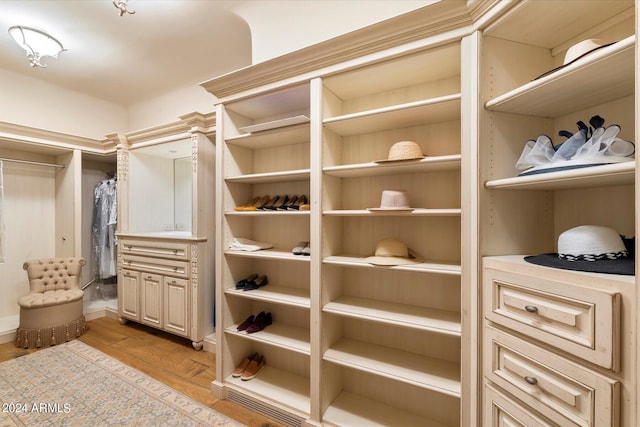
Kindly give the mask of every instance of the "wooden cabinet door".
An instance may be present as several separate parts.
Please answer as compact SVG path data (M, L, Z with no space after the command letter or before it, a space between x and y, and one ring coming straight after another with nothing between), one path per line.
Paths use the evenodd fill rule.
M141 275L141 322L157 328L162 328L162 281L163 277L159 275L142 272Z
M123 269L118 284L118 306L119 316L124 319L128 319L138 321L140 320L139 290L140 276L139 272Z
M164 277L164 329L169 332L180 335L189 337L189 319L188 310L190 298L189 297L189 289L187 280L169 277Z

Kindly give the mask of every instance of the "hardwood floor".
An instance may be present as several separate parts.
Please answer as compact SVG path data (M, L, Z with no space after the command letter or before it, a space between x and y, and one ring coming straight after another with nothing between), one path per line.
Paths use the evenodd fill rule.
M105 317L88 322L87 332L78 339L105 353L196 400L237 421L251 427L278 427L282 425L233 402L218 399L210 392L210 383L215 377L215 354L207 352L193 350L190 341L135 323L129 323L122 325L115 319ZM0 344L0 362L19 357L38 350L36 349L27 350L18 348L12 343Z

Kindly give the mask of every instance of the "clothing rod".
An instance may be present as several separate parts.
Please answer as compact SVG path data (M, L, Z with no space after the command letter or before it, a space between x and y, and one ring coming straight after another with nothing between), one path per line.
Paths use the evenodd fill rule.
M0 161L4 161L11 162L29 164L35 165L52 167L61 168L65 168L65 165L56 164L52 163L48 163L31 161L14 159L6 158L0 158Z

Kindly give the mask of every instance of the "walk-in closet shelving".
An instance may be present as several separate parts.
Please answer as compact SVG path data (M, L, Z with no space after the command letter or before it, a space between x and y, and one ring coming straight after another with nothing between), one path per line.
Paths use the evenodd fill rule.
M222 339L225 344L221 360L224 383L232 388L230 394L259 396L260 400L284 406L301 418L308 418L310 411L309 389L310 351L309 311L310 307L310 257L292 254L292 250L299 241L309 241L310 214L308 210L263 210L239 211L234 209L259 196L309 196L310 172L309 84L298 86L238 101L219 107L223 123L218 141L219 159L222 163L222 174L219 188L223 206L221 247L222 269L218 274L219 284L223 291ZM266 365L257 378L247 381L230 376L235 367L256 351L265 356ZM236 329L251 314L256 315L262 311L272 313L273 323L262 330L251 334ZM255 251L235 250L228 248L235 237L273 244L272 248ZM236 283L254 273L268 276L268 285L249 291L236 288Z
M357 425L362 422L361 407L382 405L393 414L412 417L422 425L459 425L460 371L461 192L460 185L461 143L460 45L451 44L322 78L322 271L321 275L322 339L322 373L328 372L322 385L324 422L338 425ZM377 242L386 238L398 238L426 259L423 263L383 267L369 263L363 258L374 253ZM373 212L366 209L379 207L383 190L407 190L413 210L409 212ZM377 162L386 158L393 143L408 140L418 143L426 158L401 162ZM379 392L374 384L383 384L392 393L406 397L402 401ZM377 413L369 422L385 425L388 415Z
M502 402L518 396L522 411L510 415L521 420L539 417L565 425L636 425L635 412L625 402L635 396L635 341L632 332L635 322L629 312L635 312L634 277L567 271L532 265L523 261L524 255L556 252L559 233L579 225L604 225L626 236L634 236L636 231L635 187L636 173L635 161L519 177L515 165L527 141L543 134L549 135L556 145L566 140L557 133L562 130L577 132L577 121L587 122L596 114L606 119L605 126L616 124L621 126L620 138L637 143L635 102L636 82L635 10L633 1L590 1L566 2L523 1L485 30L480 40L481 61L480 82L484 109L481 113L480 172L481 228L484 232L480 250L484 256L483 285L485 328L496 327L550 352L534 353L523 348L506 349L500 339L488 334L484 338L485 413L485 419L495 423L502 419L498 412L490 413ZM562 298L586 299L589 292L611 296L613 317L596 321L594 335L613 339L606 348L621 346L621 350L608 368L603 368L594 356L568 350L567 337L554 341L525 326L529 321L544 331L546 318L527 317L524 306L508 301L513 292L528 298L541 298L562 306ZM506 350L525 353L541 371L559 372L569 378L573 375L565 367L575 364L593 377L606 378L607 386L592 392L606 399L592 411L556 402L555 396L542 386L513 386L517 379L529 375L527 366L517 376ZM543 73L562 65L567 49L586 39L599 39L610 44L561 69L539 78ZM578 26L566 25L565 17L570 14ZM515 322L510 321L509 307L513 307ZM618 311L617 297L625 309ZM536 26L526 26L525 22L536 22Z

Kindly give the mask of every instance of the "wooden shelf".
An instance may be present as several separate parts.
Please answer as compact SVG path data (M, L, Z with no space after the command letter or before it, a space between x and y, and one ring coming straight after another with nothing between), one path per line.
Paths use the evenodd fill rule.
M460 364L441 360L360 341L342 338L331 346L323 355L323 360L351 368L364 371L370 374L378 375L432 390L455 397L460 397L461 393L460 378Z
M323 308L324 312L342 316L396 325L404 327L429 331L445 335L461 336L461 325L460 312L447 311L402 304L346 296L342 296L328 303Z
M255 133L244 134L228 138L224 141L228 144L253 149L260 149L272 147L302 143L309 143L310 135L310 123L306 123Z
M601 49L578 61L552 74L526 84L488 101L485 106L487 110L544 117L558 117L593 106L634 94L635 86L635 36L631 36L621 41Z
M252 395L257 395L264 399L271 401L278 406L286 406L297 412L308 414L310 413L310 404L309 379L269 366L269 360L266 360L265 366L257 376L249 381L242 381L241 378L235 378L229 375L225 380L226 385L235 390Z
M361 210L327 210L323 211L323 215L332 216L362 216L377 217L400 216L408 217L423 216L461 216L461 209L457 208L451 209L430 209L416 208L412 211L377 211L373 212L365 209Z
M227 295L260 301L276 303L284 305L306 308L310 308L310 293L308 289L277 286L270 284L263 287L249 291L230 289L225 290L225 294Z
M461 154L454 154L452 155L426 157L420 160L410 161L379 163L374 162L333 166L324 167L323 172L328 175L344 178L362 177L367 176L419 173L448 170L460 170L461 164Z
M295 255L290 250L282 249L267 249L269 250L249 251L237 251L227 250L223 253L228 256L252 258L257 259L278 260L300 262L309 262L311 256Z
M241 217L246 216L254 216L258 217L263 216L310 216L310 210L295 210L291 211L287 210L267 210L245 211L238 211L232 210L225 212L225 216L237 216Z
M619 185L632 185L635 181L635 161L568 170L501 179L487 181L484 187L492 189L544 190L555 190L559 189L593 187Z
M272 172L253 174L248 174L224 178L226 182L252 184L282 182L303 181L310 179L310 169L300 169L296 170L292 170L276 172Z
M328 118L323 121L326 128L342 136L349 136L374 132L391 129L396 129L449 121L460 119L460 102L461 96L459 93L451 95L381 108Z
M323 259L323 263L347 267L368 268L375 268L389 270L405 271L460 276L461 274L461 266L458 264L454 264L438 262L427 262L416 264L392 266L379 266L371 264L365 261L361 257L353 256L330 256Z
M407 412L385 404L379 401L369 399L346 391L342 391L326 410L323 416L323 420L333 425L340 426L383 426L387 427L404 426L439 427L451 427Z
M244 331L237 331L238 324L231 325L224 330L227 335L239 337L243 339L251 340L281 348L306 355L310 355L310 346L309 329L291 326L279 323L276 317L273 324L258 332L249 334Z

